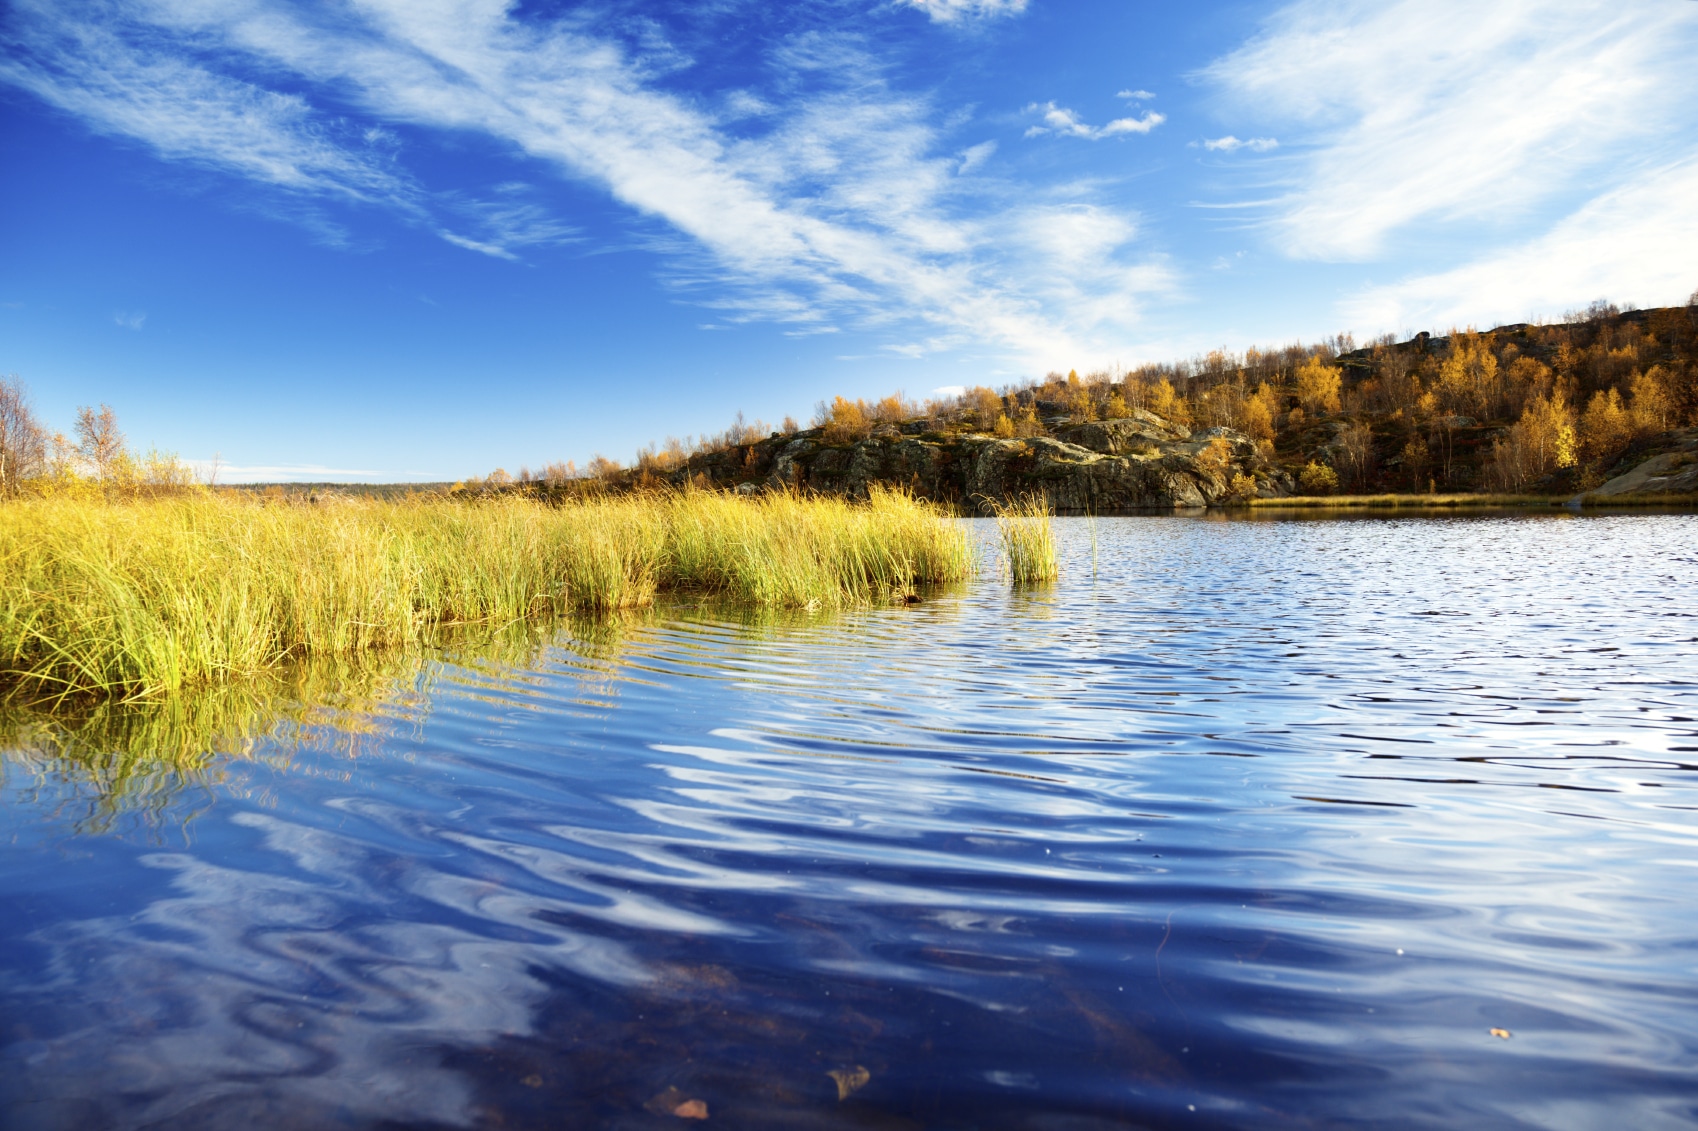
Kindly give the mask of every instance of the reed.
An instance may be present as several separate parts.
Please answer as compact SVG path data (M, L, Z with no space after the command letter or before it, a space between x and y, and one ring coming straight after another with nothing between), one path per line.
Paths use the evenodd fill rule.
M1013 582L1017 585L1051 581L1058 577L1059 567L1049 506L1045 496L1033 494L1005 503L992 503L1002 546Z
M35 698L92 693L142 699L205 681L257 675L297 657L434 642L445 625L504 623L551 613L600 612L649 605L662 590L715 594L765 607L830 608L889 599L920 585L964 579L977 570L969 533L934 509L899 492L878 492L865 504L776 494L750 498L695 491L670 494L589 498L552 506L515 498L468 504L446 500L346 501L309 508L204 496L115 505L89 500L23 500L0 506L0 675L13 693Z

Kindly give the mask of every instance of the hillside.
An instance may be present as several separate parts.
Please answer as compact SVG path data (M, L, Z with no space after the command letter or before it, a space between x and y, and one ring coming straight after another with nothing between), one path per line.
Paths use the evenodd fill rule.
M1232 354L1218 351L1186 362L1145 366L1120 374L1052 375L1042 383L996 390L981 388L919 406L898 395L873 403L840 399L821 405L811 428L737 425L718 437L645 449L629 470L600 460L596 475L612 484L693 483L746 490L781 487L863 497L872 483L894 484L971 509L1040 490L1061 513L1216 505L1297 494L1511 492L1564 497L1591 490L1660 452L1681 467L1682 428L1698 425L1698 299L1688 306L1624 311L1601 303L1560 323L1514 325L1358 345L1346 335L1321 344Z

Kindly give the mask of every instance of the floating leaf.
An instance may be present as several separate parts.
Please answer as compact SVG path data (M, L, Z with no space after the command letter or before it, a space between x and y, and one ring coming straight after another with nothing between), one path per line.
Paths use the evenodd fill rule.
M643 1105L645 1109L656 1115L668 1115L680 1118L705 1120L710 1116L706 1102L696 1098L690 1098L676 1087L668 1087L666 1090L654 1096Z
M830 1070L827 1074L835 1081L838 1091L838 1098L840 1103L870 1082L870 1072L863 1066L857 1065L850 1068L841 1068Z
M1493 1027L1489 1031L1491 1036L1506 1040L1510 1039L1512 1035L1510 1031L1506 1029Z

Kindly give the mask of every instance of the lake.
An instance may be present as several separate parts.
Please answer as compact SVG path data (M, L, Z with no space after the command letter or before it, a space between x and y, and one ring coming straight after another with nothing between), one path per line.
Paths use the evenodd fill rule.
M1541 514L1438 518L1135 518L1058 520L1063 579L1021 592L993 575L907 606L836 615L753 618L699 604L348 669L302 669L286 690L221 689L165 705L64 719L12 714L0 743L0 1128L1032 1128L1688 1128L1698 1110L1698 516Z

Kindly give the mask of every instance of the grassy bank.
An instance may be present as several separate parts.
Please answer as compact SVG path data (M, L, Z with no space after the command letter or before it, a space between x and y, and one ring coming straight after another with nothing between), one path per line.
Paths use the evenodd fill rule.
M1532 508L1577 505L1586 509L1698 507L1698 493L1641 493L1613 496L1588 494L1579 496L1477 493L1431 494L1387 494L1367 495L1295 496L1280 498L1256 498L1241 504L1258 509L1284 509L1289 508L1322 509L1355 508L1400 509Z
M1260 498L1249 500L1247 505L1253 508L1341 508L1454 509L1458 508L1547 507L1561 506L1568 501L1568 496L1481 493L1475 494L1386 494L1363 495L1297 496L1282 498Z
M515 499L470 505L440 500L279 507L219 498L188 498L115 505L83 500L19 501L0 507L0 676L10 693L32 698L84 693L146 697L204 681L263 673L293 657L431 642L444 626L473 622L498 624L543 614L641 607L663 590L715 594L765 607L837 607L888 599L921 584L960 580L977 569L973 543L965 530L905 495L880 492L869 503L775 495L749 499L707 492L591 499L553 507Z

